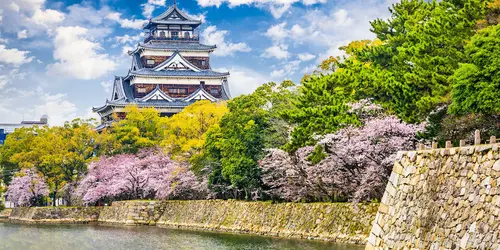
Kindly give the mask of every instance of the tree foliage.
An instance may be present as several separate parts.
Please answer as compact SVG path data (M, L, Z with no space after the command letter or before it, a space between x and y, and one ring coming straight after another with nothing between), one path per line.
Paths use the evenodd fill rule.
M106 131L101 138L101 144L105 145L112 148L105 148L107 155L123 153L137 153L140 149L153 147L157 144L161 137L161 133L158 129L158 125L161 119L158 111L153 108L143 108L139 109L138 106L130 105L125 108L124 112L126 112L126 119L120 120L119 122L113 123L109 131Z
M47 185L43 177L34 168L28 169L28 168L22 170L19 174L14 177L7 190L6 195L7 201L12 202L16 206L31 206L42 205L43 198L49 194L49 190Z
M204 189L203 185L200 185L192 172L185 166L173 161L158 149L144 149L135 154L120 154L112 156L104 156L100 159L90 164L88 173L79 184L76 192L83 200L87 204L92 204L101 201L109 201L125 199L139 199L152 198L167 199L182 198L186 199L191 198L203 198Z
M454 114L461 115L472 113L489 115L500 114L500 25L495 25L484 29L478 32L467 46L465 51L467 58L467 63L461 64L459 69L455 72L452 78L452 102L449 108L449 112Z
M375 105L356 105L350 106L358 112L362 123L361 127L349 126L339 130L334 133L325 135L316 146L307 146L299 149L291 156L281 150L274 149L259 163L262 170L262 181L269 188L267 192L271 197L291 201L336 201L348 199L358 201L380 198L383 192L394 162L396 151L414 149L416 142L417 132L421 130L421 126L410 125L393 116L382 115ZM310 161L310 155L322 148L323 159L317 159L317 165Z
M2 159L11 176L17 171L25 169L35 169L45 177L54 201L58 193L66 184L76 182L79 176L87 171L86 165L94 156L96 144L96 140L98 135L93 129L93 121L86 121L77 119L70 122L66 122L64 126L60 127L50 127L46 126L42 127L24 128L18 129L7 137L5 144L2 148ZM9 180L9 175L4 175L7 184Z
M199 153L202 148L205 141L206 133L210 128L216 124L218 124L222 116L228 112L226 103L212 103L206 100L204 101L198 101L187 107L182 111L169 118L165 118L158 124L162 139L161 144L169 155L180 160L186 160L190 159L192 155Z
M289 126L278 115L285 110L293 108L291 97L295 94L293 82L285 81L280 84L268 83L261 86L251 94L239 96L228 103L229 112L223 116L218 125L209 130L204 146L204 154L194 161L196 172L207 172L211 189L216 191L220 196L250 199L252 193L261 186L259 169L257 165L258 160L263 156L265 148L282 146L287 142Z

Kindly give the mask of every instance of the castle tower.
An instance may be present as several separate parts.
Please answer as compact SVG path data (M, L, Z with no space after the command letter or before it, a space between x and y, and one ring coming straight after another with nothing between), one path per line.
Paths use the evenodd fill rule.
M139 43L134 51L128 52L132 59L132 64L127 76L115 76L111 98L101 107L93 108L101 117L102 122L101 129L113 121L115 116L122 120L126 116L124 109L127 105L134 104L140 108L147 107L155 107L162 116L169 116L179 112L184 108L197 100L209 100L213 102L221 100L228 100L230 96L227 79L230 73L212 71L210 63L210 53L216 49L216 45L204 45L199 42L199 32L200 20L195 20L181 11L175 4L160 15L151 19L143 27L146 31L144 42Z

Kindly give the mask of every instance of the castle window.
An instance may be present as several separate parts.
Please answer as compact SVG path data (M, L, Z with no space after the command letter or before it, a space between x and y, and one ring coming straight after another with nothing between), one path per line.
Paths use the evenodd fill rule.
M148 64L146 65L154 65L155 63L155 61L151 59L148 59L146 63Z
M165 37L165 32L163 31L160 32L160 37L164 37L163 38Z
M200 85L204 85L205 83L205 81L200 81Z
M172 31L171 33L171 37L175 39L177 39L179 36L179 32L177 31Z
M187 89L185 88L170 88L169 90L168 88L168 93L171 94L178 95L182 95L187 93Z
M205 66L206 65L206 61L204 60L202 60L201 63L202 66Z
M215 88L214 88L210 90L210 94L214 95L218 95L219 94L219 90Z
M142 87L137 87L137 93L146 93L146 88Z
M184 38L190 38L190 33L188 32L184 32Z

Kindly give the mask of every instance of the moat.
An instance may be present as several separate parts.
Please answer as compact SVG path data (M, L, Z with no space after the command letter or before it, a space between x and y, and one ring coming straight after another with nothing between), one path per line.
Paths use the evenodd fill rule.
M352 250L363 249L363 246L349 245L342 245L333 243L302 240L281 239L269 237L254 236L180 230L140 226L79 225L50 225L30 224L0 223L0 249L319 249Z

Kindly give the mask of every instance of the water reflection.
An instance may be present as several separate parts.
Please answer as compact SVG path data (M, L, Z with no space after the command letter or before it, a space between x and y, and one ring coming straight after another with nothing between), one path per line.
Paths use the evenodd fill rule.
M333 243L282 239L267 237L200 232L196 231L173 230L154 227L137 227L90 225L44 225L0 223L0 249L111 249L115 250L122 249L242 249L316 249L353 250L363 249L363 246L337 245Z

